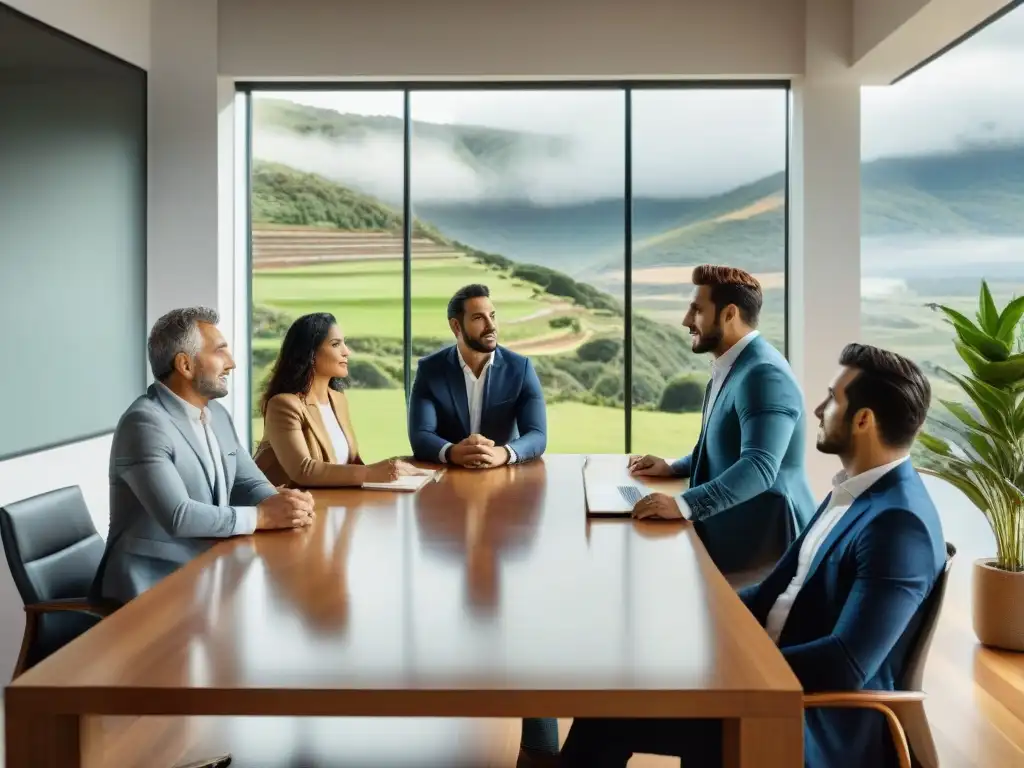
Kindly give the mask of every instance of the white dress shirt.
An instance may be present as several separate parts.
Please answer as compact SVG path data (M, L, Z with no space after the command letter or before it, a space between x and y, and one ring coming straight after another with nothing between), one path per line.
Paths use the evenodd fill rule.
M844 470L833 477L833 490L826 509L819 515L805 536L798 555L798 566L795 574L787 588L776 600L767 617L766 630L774 642L778 643L793 603L804 584L811 565L818 551L830 533L843 517L857 498L888 472L907 460L906 456L893 462L872 469L848 478Z
M345 434L331 405L321 403L319 406L320 414L332 443L336 459L336 464L347 464L349 459L349 444Z
M475 375L471 367L466 363L461 354L461 350L456 349L457 355L464 374L470 418L470 434L479 434L482 417L482 410L487 374L493 362L494 352L489 353L481 370L479 377ZM452 443L446 443L440 451L439 458L442 463L447 463L447 455ZM515 463L516 455L510 447L506 446L510 456L510 463Z
M199 449L199 458L208 477L212 479L212 488L214 495L214 503L218 506L227 506L230 494L227 488L221 450L215 434L210 424L212 417L208 408L201 409L181 398L163 383L157 382L173 398L173 402L187 419L193 430ZM255 532L257 521L257 507L234 507L236 518L232 535L246 535Z
M705 428L710 415L725 380L739 356L752 340L759 335L759 331L753 329L740 339L728 350L713 361L711 368L712 373L711 386L702 416L702 424ZM692 516L692 511L682 496L678 496L676 500L685 519L689 520Z

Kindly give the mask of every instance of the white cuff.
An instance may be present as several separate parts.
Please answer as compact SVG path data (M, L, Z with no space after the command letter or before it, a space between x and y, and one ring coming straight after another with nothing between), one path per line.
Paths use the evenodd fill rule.
M692 509L681 495L676 497L676 500L682 514L682 517L687 520L692 520Z
M506 445L505 447L509 454L509 464L514 464L518 462L518 458L516 453L510 446Z
M231 535L248 535L255 532L258 518L257 507L234 507L236 516L235 525Z
M449 442L444 445L441 450L439 454L439 459L441 463L448 463L447 459L447 455L448 451L453 444Z

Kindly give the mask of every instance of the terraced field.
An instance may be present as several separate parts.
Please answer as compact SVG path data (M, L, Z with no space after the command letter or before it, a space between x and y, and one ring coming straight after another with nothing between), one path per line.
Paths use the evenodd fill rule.
M253 304L269 307L295 317L313 311L329 311L337 317L348 337L403 338L403 278L401 237L387 233L348 232L322 229L273 227L253 231ZM446 313L447 301L460 286L479 281L489 285L498 314L502 344L528 354L549 354L570 352L597 334L621 329L621 320L600 317L566 301L539 291L536 285L510 277L450 248L425 239L416 239L412 250L412 326L414 336L450 339ZM551 322L563 317L577 319L579 328L569 324L560 329ZM259 340L264 347L278 344L277 338Z
M256 228L253 233L253 404L258 404L262 386L288 325L298 315L324 310L335 314L353 350L349 380L353 414L367 459L408 453L403 388L403 245L400 234L275 225ZM516 268L488 263L471 251L463 252L443 243L418 237L411 256L413 360L452 341L446 315L447 302L459 287L476 281L488 285L497 310L501 344L532 357L548 398L549 451L622 452L624 442L622 371L623 315L605 308L595 309L545 288L534 280L515 277ZM634 448L678 454L691 448L699 428L699 414L665 413L636 409L634 413ZM645 392L660 393L668 378L683 369L665 347L685 341L634 325L635 343L655 353L665 371L647 370ZM262 419L254 412L253 437L257 441L262 432Z

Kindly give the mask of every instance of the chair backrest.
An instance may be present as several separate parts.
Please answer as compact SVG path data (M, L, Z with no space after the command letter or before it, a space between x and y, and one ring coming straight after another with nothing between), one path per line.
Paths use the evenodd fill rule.
M0 510L0 535L11 573L25 605L61 599L88 597L94 577L105 548L105 543L96 530L79 486L69 486L5 505Z
M924 670L927 657L941 610L949 572L956 552L956 547L947 541L946 546L946 562L923 606L923 612L916 639L909 651L899 686L900 690L915 691L922 690Z

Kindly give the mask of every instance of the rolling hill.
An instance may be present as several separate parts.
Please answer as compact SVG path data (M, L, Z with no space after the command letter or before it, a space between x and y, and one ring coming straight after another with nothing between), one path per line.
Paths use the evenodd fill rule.
M1024 145L974 146L955 153L879 159L862 165L862 235L1024 235ZM539 204L528 199L485 198L458 202L418 198L413 184L413 203L419 220L428 223L444 236L516 261L543 264L610 290L609 271L621 269L624 210L623 199L567 201L557 205ZM690 265L701 261L726 261L759 273L779 271L784 263L784 174L779 172L716 195L698 198L635 197L633 211L633 262L635 268ZM447 149L482 180L517 175L517 163L559 157L572 149L567 138L471 126L415 122L412 133ZM399 118L345 114L272 99L254 101L255 150L259 155L262 135L290 136L298 142L311 137L340 144L375 137L401 138L402 122ZM357 191L359 183L333 168L331 180ZM331 150L328 144L316 146L320 155ZM398 209L401 201L387 201Z
M349 385L359 388L394 389L402 382L403 336L403 251L400 213L383 203L314 174L303 173L277 163L254 162L252 189L254 338L253 347L256 392L292 318L310 311L330 311L338 317L356 355L350 369ZM532 357L550 402L568 401L605 406L623 405L623 306L614 297L545 265L520 263L448 238L432 223L416 221L412 253L412 299L413 355L417 358L451 343L444 305L457 288L469 282L485 282L490 288L499 312L502 344ZM706 374L707 362L693 355L678 322L666 326L641 313L633 313L634 370L632 400L636 406L654 409L661 405L668 382L688 372ZM685 407L700 408L700 398Z

